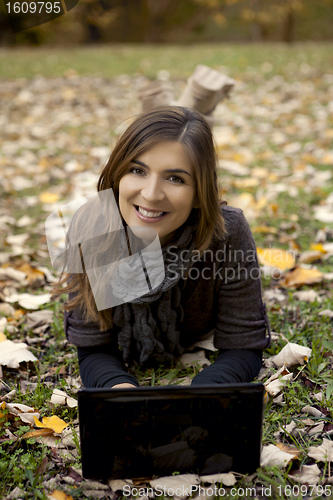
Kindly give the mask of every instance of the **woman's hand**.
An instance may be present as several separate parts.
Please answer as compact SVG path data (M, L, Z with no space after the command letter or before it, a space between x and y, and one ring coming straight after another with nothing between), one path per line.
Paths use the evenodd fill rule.
M134 388L132 387L136 388L136 386L132 384L128 383L119 383L121 384L117 384L112 387L113 388Z

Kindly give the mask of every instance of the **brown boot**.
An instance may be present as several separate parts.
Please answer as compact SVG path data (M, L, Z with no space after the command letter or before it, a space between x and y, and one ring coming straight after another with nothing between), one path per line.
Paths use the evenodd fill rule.
M142 112L148 112L154 108L164 106L168 106L174 104L174 91L171 83L165 80L156 80L140 88L138 94L140 100L142 105Z
M188 79L186 87L177 102L178 105L188 107L197 110L208 118L213 112L217 104L222 100L228 96L235 83L233 79L223 74L218 71L203 65L198 65L190 78Z

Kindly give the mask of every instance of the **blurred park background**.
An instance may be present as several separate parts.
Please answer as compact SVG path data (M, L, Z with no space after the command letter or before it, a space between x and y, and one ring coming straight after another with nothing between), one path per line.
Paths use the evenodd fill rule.
M136 43L175 43L180 44L197 42L257 42L276 41L290 43L298 41L324 41L333 39L333 0L155 0L80 0L77 6L66 15L34 29L23 31L14 36L6 20L3 1L0 31L0 44L5 45L40 45L44 44L63 45L73 45L117 42ZM29 26L27 13L16 17L22 31Z

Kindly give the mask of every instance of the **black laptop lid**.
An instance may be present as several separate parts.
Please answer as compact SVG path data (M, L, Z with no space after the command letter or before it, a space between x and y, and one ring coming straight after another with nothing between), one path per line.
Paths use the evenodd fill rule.
M211 474L230 470L242 473L253 473L259 465L260 458L263 412L264 386L260 383L242 384L204 387L178 386L154 387L142 387L134 389L82 389L78 395L83 476L90 479L135 478L170 475L174 472L184 473Z

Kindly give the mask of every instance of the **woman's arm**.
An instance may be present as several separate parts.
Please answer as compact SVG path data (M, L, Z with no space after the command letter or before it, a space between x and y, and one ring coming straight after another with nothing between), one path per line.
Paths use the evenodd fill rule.
M237 350L221 351L214 363L201 371L192 381L192 385L203 385L236 383L249 382L253 380L258 374L260 370L262 362L260 350Z
M270 331L265 306L262 301L261 284L261 277L255 242L248 224L241 210L234 209L229 215L229 237L228 242L224 249L225 257L222 263L220 277L216 290L216 305L217 309L214 340L214 344L216 348L224 350L244 349L249 350L266 349L270 343ZM268 336L266 336L266 327L268 331Z
M120 384L130 384L130 386L138 387L139 386L138 382L134 376L128 373L124 364L121 359L112 352L111 346L106 345L104 346L91 347L87 348L77 347L81 379L85 387L105 387L109 388L117 386Z
M258 375L262 362L262 349L267 347L270 342L270 332L265 306L262 302L260 273L255 242L247 222L242 212L235 209L228 209L228 230L229 236L227 244L224 248L225 257L221 267L220 281L216 287L216 304L217 308L214 341L215 347L219 348L219 355L214 363L200 372L193 380L193 385L248 382ZM269 336L266 338L266 326L268 330Z
M79 365L81 378L85 387L121 387L127 387L131 386L138 387L139 385L135 377L128 373L124 364L117 344L117 340L111 331L101 332L97 324L87 322L83 319L79 309L65 313L65 331L67 339L77 346Z

